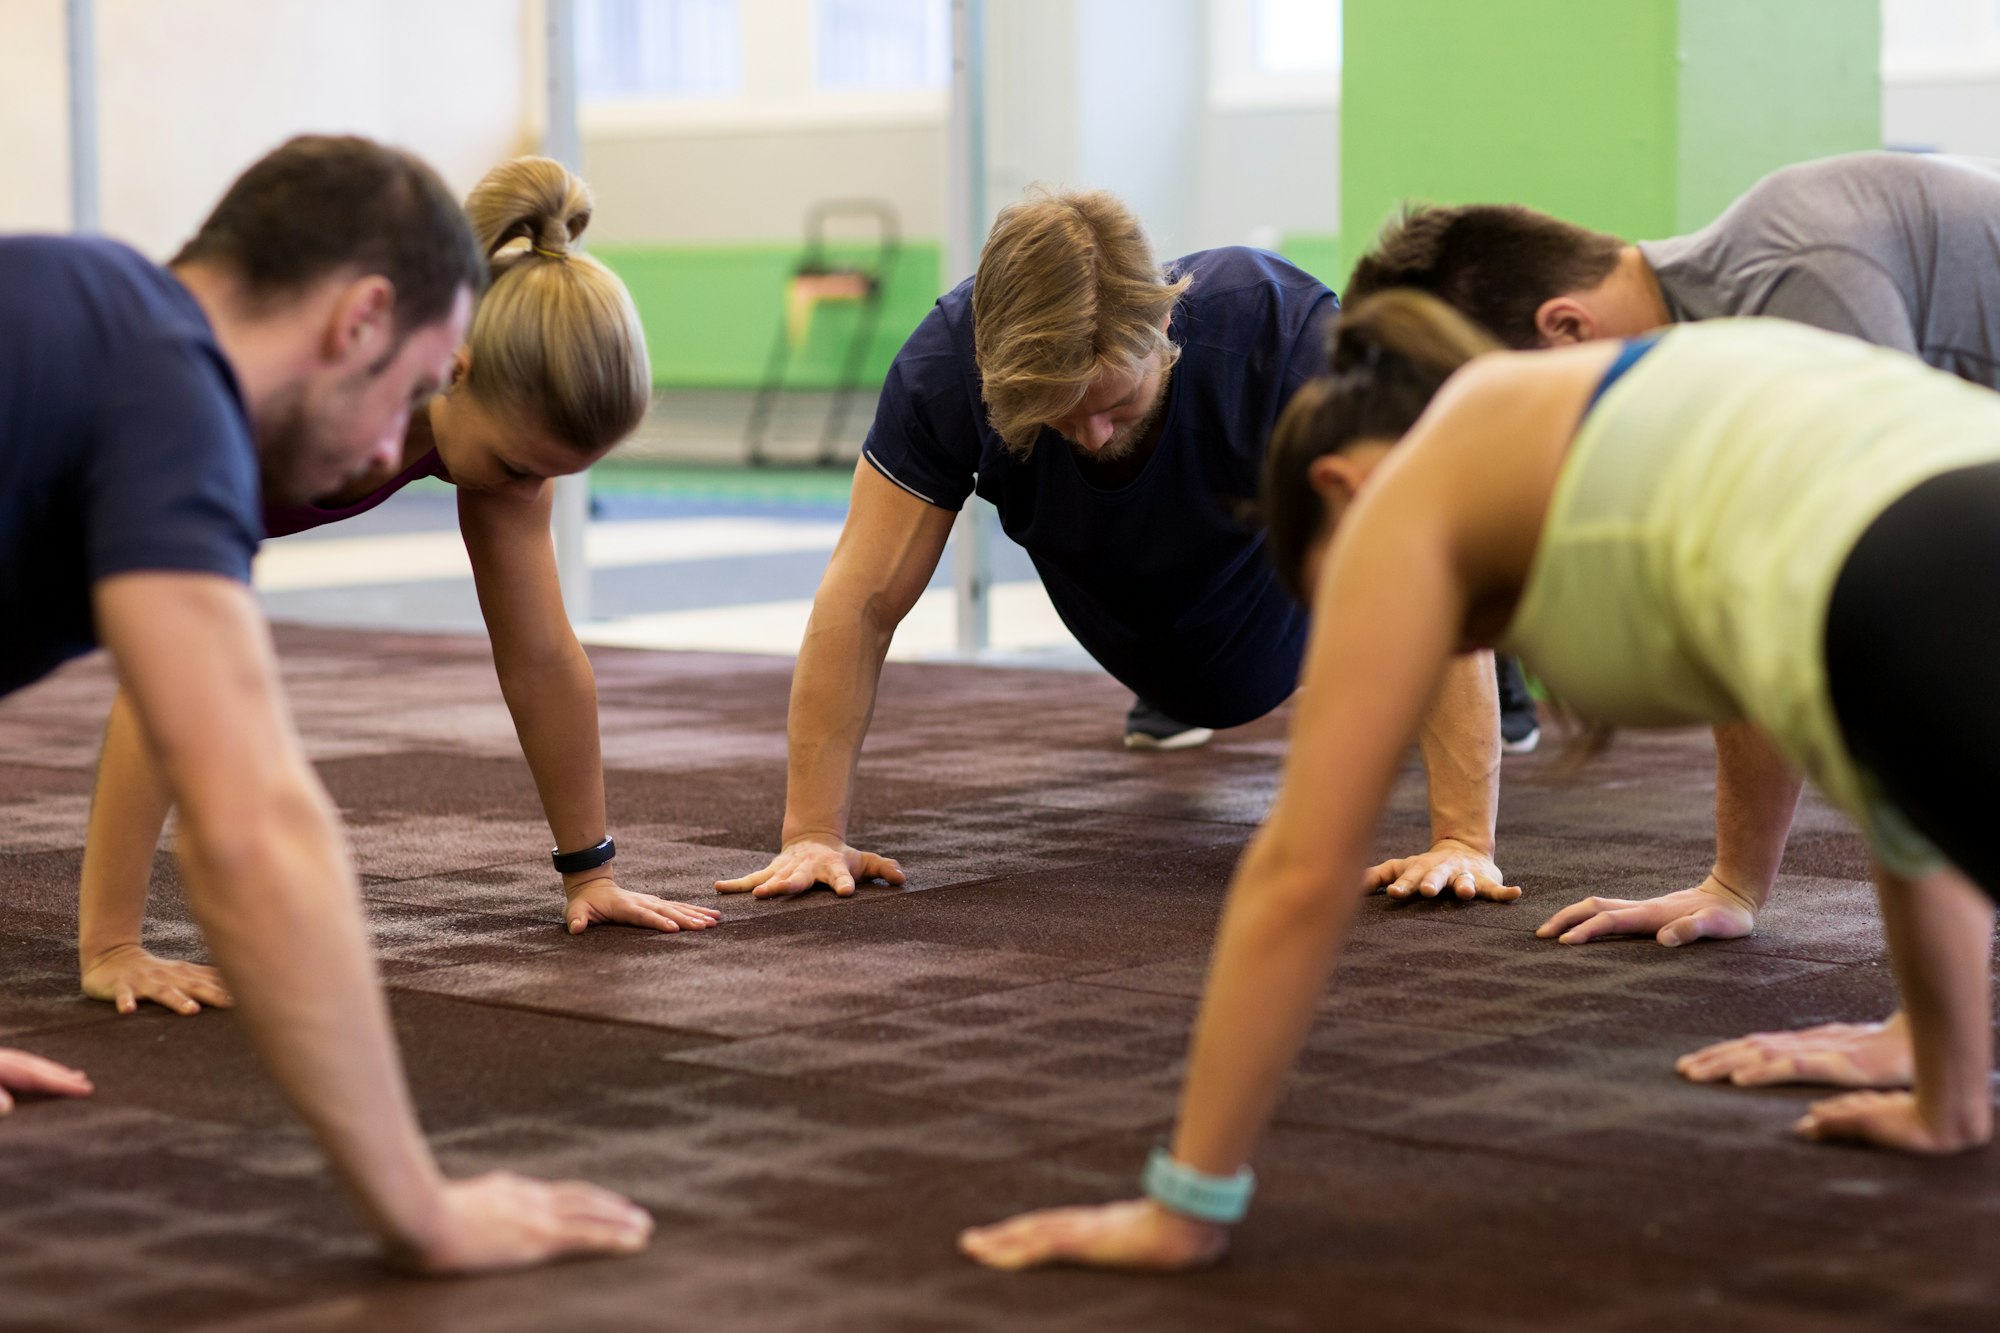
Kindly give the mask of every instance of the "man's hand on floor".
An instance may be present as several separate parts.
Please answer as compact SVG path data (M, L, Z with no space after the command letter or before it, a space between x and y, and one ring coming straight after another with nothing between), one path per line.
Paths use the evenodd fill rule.
M897 861L856 849L835 838L806 835L789 841L765 868L736 879L715 882L715 890L721 893L750 892L757 898L792 896L808 891L818 884L827 884L840 897L852 896L858 883L879 880L900 887L906 879Z
M1469 844L1448 838L1439 840L1428 852L1412 857L1391 859L1373 866L1364 874L1364 893L1385 892L1390 898L1407 899L1416 896L1436 898L1448 890L1461 900L1479 898L1508 903L1520 897L1521 889L1502 883L1502 874L1492 858Z
M82 970L82 991L90 998L111 1002L122 1015L136 1012L141 1002L150 1001L181 1015L198 1014L204 1005L215 1008L231 1008L234 1002L217 968L155 956L137 944L130 944L104 950Z
M1573 945L1604 938L1650 934L1662 945L1673 947L1704 938L1722 939L1743 938L1753 932L1757 905L1711 875L1701 885L1647 900L1628 900L1591 897L1561 909L1536 930L1537 936Z
M0 1116L10 1112L15 1105L12 1093L30 1093L51 1096L83 1097L94 1091L90 1080L83 1072L23 1051L0 1048Z
M1882 1023L1825 1025L1791 1032L1760 1033L1712 1045L1679 1058L1676 1071L1695 1082L1729 1082L1737 1086L1801 1083L1854 1088L1888 1089L1910 1087L1915 1075L1913 1047L1905 1019L1900 1012Z

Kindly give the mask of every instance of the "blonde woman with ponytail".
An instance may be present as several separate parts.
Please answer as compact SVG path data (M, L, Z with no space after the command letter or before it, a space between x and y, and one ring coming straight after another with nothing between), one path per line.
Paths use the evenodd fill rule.
M1990 958L2000 857L1989 831L2000 778L2000 707L1990 687L2000 628L1990 577L2000 558L2000 397L1902 354L1777 319L1688 323L1648 338L1508 353L1430 296L1394 289L1361 301L1336 325L1328 373L1301 389L1281 417L1266 457L1262 504L1281 577L1315 612L1282 790L1234 874L1191 1049L1177 1132L1148 1162L1137 1201L1034 1213L960 1237L968 1255L1002 1269L1056 1262L1162 1269L1216 1260L1255 1185L1247 1164L1279 1100L1361 896L1371 832L1431 697L1453 656L1489 646L1515 652L1593 727L1745 722L1759 729L1853 819L1867 839L1905 1012L1865 1041L1843 1082L1866 1089L1815 1103L1795 1127L1802 1136L1932 1155L1968 1151L1992 1136ZM1727 1076L1733 1053L1720 1048L1681 1059L1679 1072L1701 1082Z
M552 831L569 932L607 921L665 931L704 928L719 919L714 911L624 889L611 868L593 672L563 611L551 534L552 479L588 468L638 425L649 403L650 368L637 312L617 276L575 247L590 220L592 200L585 184L553 160L528 156L495 167L472 192L465 209L492 268L492 282L455 357L448 387L411 411L400 463L391 477L370 476L314 504L266 509L266 535L285 536L366 512L420 477L437 477L456 486L459 518L502 689ZM147 883L170 799L122 692L109 720L83 858L78 948L84 992L130 1014L145 1000L186 1015L232 1002L214 968L152 956L140 942Z

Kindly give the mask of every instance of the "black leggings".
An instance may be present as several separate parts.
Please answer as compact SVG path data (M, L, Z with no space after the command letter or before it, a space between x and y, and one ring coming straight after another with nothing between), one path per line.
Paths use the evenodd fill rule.
M1995 899L2000 899L2000 839L1994 836L2000 809L2000 461L1952 471L1926 481L1897 500L1869 526L1841 569L1829 607L1824 646L1831 698L1847 747L1911 824Z

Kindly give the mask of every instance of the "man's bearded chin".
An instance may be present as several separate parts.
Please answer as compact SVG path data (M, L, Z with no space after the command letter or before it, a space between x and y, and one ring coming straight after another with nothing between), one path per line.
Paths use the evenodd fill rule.
M1089 461L1106 464L1119 462L1131 456L1162 414L1166 405L1171 371L1164 371L1156 397L1144 415L1128 425L1115 431L1110 441L1093 453L1070 441L1072 449Z
M277 413L268 413L259 434L260 458L260 489L265 506L283 509L322 501L347 490L356 478L330 478L328 469L320 465L323 451L301 404L293 403Z
M310 437L302 402L295 396L267 410L257 429L262 499L267 507L290 507L310 502L317 497L309 493L315 487L300 474L310 447Z

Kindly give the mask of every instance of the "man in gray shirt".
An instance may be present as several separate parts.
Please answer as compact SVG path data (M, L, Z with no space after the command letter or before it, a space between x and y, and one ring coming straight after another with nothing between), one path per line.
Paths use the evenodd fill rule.
M2000 389L2000 163L1964 158L1879 152L1835 157L1783 168L1760 181L1708 227L1686 236L1631 244L1519 206L1412 207L1384 230L1375 248L1360 261L1342 299L1350 305L1387 286L1427 290L1474 318L1511 346L1529 349L1597 338L1633 336L1668 323L1719 317L1765 316L1791 319L1905 351L1969 380Z
M1718 317L1763 316L1791 319L1901 350L1976 383L2000 389L2000 162L1876 152L1836 157L1783 168L1760 181L1709 226L1688 236L1633 244L1514 204L1407 208L1358 264L1342 298L1348 309L1386 287L1414 287L1439 296L1516 348L1547 347L1599 338L1636 336L1669 323ZM1664 945L1747 935L1776 877L1802 784L1770 744L1745 723L1718 728L1716 862L1702 885L1647 901L1588 898L1552 916L1537 932L1575 945L1615 935L1652 934ZM1909 1081L1912 1056L1899 1017L1884 1024L1845 1025L1725 1043L1682 1060L1689 1077L1751 1083L1803 1080L1892 1087Z

